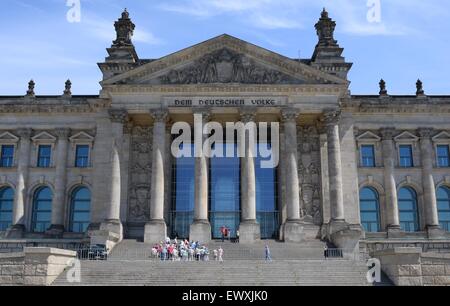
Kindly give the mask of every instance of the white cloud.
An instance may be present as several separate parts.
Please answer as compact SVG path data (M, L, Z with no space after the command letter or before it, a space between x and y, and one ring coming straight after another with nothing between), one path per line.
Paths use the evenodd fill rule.
M381 0L382 18L380 23L370 23L367 19L368 8L366 0L318 0L314 1L302 0L176 0L159 5L160 9L181 14L204 18L210 18L225 14L234 14L229 18L246 17L238 19L249 27L265 29L285 29L300 28L305 24L305 20L311 21L311 11L317 11L317 19L323 6L329 10L331 17L338 21L337 31L353 35L363 35L367 36L380 35L384 36L413 34L419 32L420 20L429 22L431 18L449 16L441 6L446 5L437 0L424 1L420 0Z
M225 14L231 14L242 17L249 26L264 29L276 29L299 28L301 24L289 15L289 11L284 12L282 9L292 5L292 0L286 1L264 0L180 0L169 3L165 3L158 6L162 10L196 17L207 18ZM298 0L298 1L302 2L305 0Z

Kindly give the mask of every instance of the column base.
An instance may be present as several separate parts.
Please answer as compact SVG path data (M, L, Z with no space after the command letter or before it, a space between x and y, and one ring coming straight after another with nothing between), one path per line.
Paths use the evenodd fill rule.
M363 232L361 228L354 227L350 225L345 229L343 229L334 233L330 235L330 240L335 246L343 251L344 258L352 258L359 257L359 242L362 236Z
M166 224L164 220L154 220L149 222L145 225L144 240L145 243L155 244L165 240L167 236L167 228Z
M427 235L429 239L442 239L449 238L450 236L447 232L440 228L440 226L436 225L434 226L427 226Z
M25 225L21 224L15 224L17 225L13 225L7 230L6 234L6 238L13 239L19 239L24 238L24 235L26 231Z
M239 229L239 243L244 244L251 244L260 241L261 237L261 231L260 226L256 221L245 221L240 224Z
M333 220L333 218L328 225L328 235L330 236L335 233L338 232L348 229L349 227L348 223L343 219L337 219Z
M49 229L45 232L45 236L49 238L58 239L62 238L64 233L65 229L63 225L51 225Z
M290 243L299 243L305 240L304 226L300 223L300 220L294 220L290 221L288 220L283 226L284 234L283 232L284 241Z
M194 223L190 225L190 229L189 240L192 241L199 241L200 243L204 243L208 244L211 240L211 227L210 223L206 220L201 220L203 221L194 221Z
M101 245L105 245L110 252L117 243L121 242L123 238L123 228L122 223L118 220L106 220L101 223L98 230L93 230L89 232L90 238L90 244L95 245L99 244Z
M404 237L404 233L399 225L389 225L387 228L387 237L390 238L402 238Z

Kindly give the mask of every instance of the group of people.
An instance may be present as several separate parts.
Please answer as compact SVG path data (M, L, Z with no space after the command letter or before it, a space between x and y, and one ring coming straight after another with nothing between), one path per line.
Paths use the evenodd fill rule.
M159 244L155 244L152 248L152 257L158 258L162 261L210 261L210 251L206 245L204 245L197 241L196 242L192 241L190 242L187 240L180 240L179 242L176 237L173 241L167 237L163 243L162 240ZM219 248L212 251L213 260L216 261L223 262L223 258L224 252L221 246Z

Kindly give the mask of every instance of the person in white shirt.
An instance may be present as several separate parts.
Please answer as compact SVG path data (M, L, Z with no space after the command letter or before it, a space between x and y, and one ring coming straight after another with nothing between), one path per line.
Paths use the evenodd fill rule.
M218 254L219 262L223 262L223 256L224 252L221 246L218 251Z

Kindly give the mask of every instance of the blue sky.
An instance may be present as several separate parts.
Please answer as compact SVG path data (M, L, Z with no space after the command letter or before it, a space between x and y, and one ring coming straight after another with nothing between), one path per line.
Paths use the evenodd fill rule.
M346 59L354 63L350 76L352 94L376 94L378 90L378 81L383 76L391 94L415 94L415 81L421 77L427 94L450 94L450 2L446 0L379 0L381 5L381 23L367 21L368 0L165 0L81 0L81 21L77 23L68 23L66 16L69 9L66 5L67 0L3 0L0 15L1 56L0 95L21 95L25 93L28 81L32 78L36 81L36 92L41 95L62 94L66 78L73 80L73 94L98 94L101 75L96 63L104 60L107 48L115 37L113 24L126 6L136 26L134 43L141 58L158 58L224 33L232 35L286 56L307 58L311 56L317 40L314 25L318 20L322 7L327 7L331 17L337 22L336 37L345 51Z

